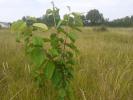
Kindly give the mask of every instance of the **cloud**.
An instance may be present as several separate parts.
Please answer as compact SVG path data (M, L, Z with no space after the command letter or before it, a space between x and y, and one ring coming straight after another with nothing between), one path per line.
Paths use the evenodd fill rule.
M104 16L108 18L113 19L117 17L122 17L124 16L133 14L133 8L132 3L133 5L133 0L53 0L56 3L55 4L60 10L61 15L62 15L68 12L66 6L71 6L72 11L81 12L88 12L90 10L95 8L100 10L100 12L102 12ZM28 15L33 16L37 16L37 17L41 16L45 13L46 9L50 8L52 7L51 2L52 0L6 0L0 0L0 13L1 11L0 17L0 21L13 21L18 19L24 16Z

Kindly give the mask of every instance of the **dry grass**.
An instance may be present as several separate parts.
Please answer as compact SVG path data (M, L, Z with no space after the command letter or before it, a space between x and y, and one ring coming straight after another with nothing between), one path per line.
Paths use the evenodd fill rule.
M133 100L133 29L129 28L109 28L108 31L100 32L93 31L93 28L83 28L81 33L78 33L79 38L76 44L80 48L80 53L77 59L78 63L75 67L75 78L73 82L73 86L75 93L76 100ZM0 100L55 100L56 94L52 86L48 83L46 83L43 89L39 89L33 79L31 74L32 66L26 58L24 54L23 46L15 42L15 35L11 34L9 30L0 30Z

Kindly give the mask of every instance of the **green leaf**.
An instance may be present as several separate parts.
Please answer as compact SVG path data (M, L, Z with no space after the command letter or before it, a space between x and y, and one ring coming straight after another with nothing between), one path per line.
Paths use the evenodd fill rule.
M54 48L58 47L59 40L56 34L54 32L53 35L52 33L50 37L51 39L51 46Z
M65 30L61 27L60 27L57 29L59 33L62 32L62 33L67 34Z
M71 100L75 100L74 96L74 92L73 91L72 86L68 86L67 91L68 99Z
M60 88L62 89L59 89L59 95L62 99L63 98L66 96L66 92L64 88Z
M67 46L76 52L79 52L77 48L73 43L68 43L70 44L66 44Z
M16 42L20 43L20 40L17 36L16 38Z
M49 61L46 65L44 71L45 71L45 75L47 79L51 79L53 75L55 68L55 67L54 63Z
M60 55L59 54L57 50L53 48L53 49L50 50L50 54L55 57L56 56Z
M59 41L62 43L64 43L64 39L63 38L59 38Z
M47 25L42 23L34 23L33 26L40 29L44 31L47 31L48 29Z
M77 37L75 33L69 33L67 34L71 41L74 42L76 41Z
M20 40L20 34L18 33L16 37L16 42L18 42L19 44Z
M71 65L75 65L76 63L77 62L73 59L69 59L66 63Z
M71 28L77 31L81 32L83 31L79 28L75 26L71 26Z
M34 46L43 46L43 41L44 43L43 38L35 36L35 38L34 36L32 42Z
M24 36L31 36L32 34L32 32L33 28L31 27L26 27L24 31Z
M26 23L24 21L20 20L19 20L15 22L14 22L11 27L11 31L17 33L23 33L27 27Z
M52 81L55 87L59 87L59 85L62 79L62 76L60 72L56 69L55 69L52 79Z
M66 51L67 56L71 58L73 57L73 53L69 51Z
M32 48L32 50L30 51L30 55L31 59L36 66L38 66L42 65L43 61L44 63L45 57L44 53L42 49L43 48L37 47L36 47Z
M45 42L49 42L51 40L47 38L43 38L44 43Z
M69 79L70 80L74 78L73 75L74 77L74 70L72 66L68 66L70 67L66 68L67 76Z
M60 27L63 21L61 20L60 20L57 25L57 29Z

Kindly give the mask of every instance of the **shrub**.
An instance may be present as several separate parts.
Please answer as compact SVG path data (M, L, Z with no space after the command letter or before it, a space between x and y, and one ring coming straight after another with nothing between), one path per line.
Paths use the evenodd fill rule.
M93 28L93 31L98 31L103 32L104 31L108 31L107 27L105 26L99 26L101 27L97 27Z

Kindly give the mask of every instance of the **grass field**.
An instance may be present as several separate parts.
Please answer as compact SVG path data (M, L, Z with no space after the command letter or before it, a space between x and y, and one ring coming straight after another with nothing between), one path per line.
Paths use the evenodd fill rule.
M95 31L91 28L83 28L81 33L77 33L79 38L76 43L80 51L80 55L76 58L78 62L77 66L74 66L75 72L75 78L72 84L74 89L75 96L75 100L133 100L133 28L109 28L108 31L101 32L99 31ZM31 74L32 66L27 60L24 53L23 45L19 44L15 42L15 34L10 33L10 30L0 30L0 100L55 100L56 96L56 92L48 81L43 88L39 89L33 79ZM40 35L45 35L44 33L42 34Z

